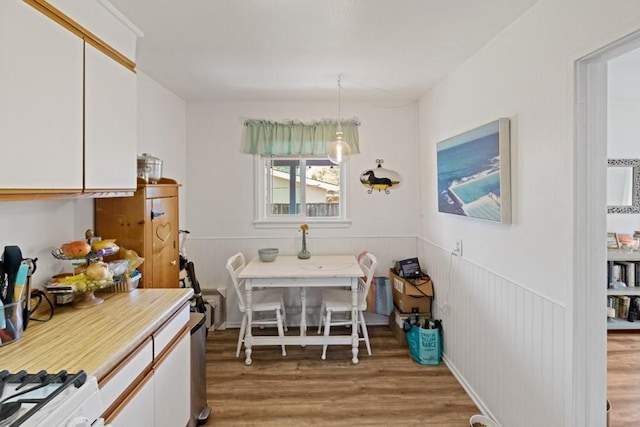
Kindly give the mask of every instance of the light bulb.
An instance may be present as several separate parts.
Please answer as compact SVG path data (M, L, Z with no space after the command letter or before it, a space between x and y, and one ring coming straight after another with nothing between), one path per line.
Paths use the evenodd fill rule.
M348 144L342 140L343 134L342 132L336 132L336 140L332 142L329 146L328 151L328 157L331 162L335 164L339 164L344 162L348 160L351 154L351 150Z

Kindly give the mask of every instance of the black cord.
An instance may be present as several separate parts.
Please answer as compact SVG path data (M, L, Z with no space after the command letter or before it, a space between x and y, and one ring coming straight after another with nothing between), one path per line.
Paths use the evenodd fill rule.
M44 298L47 303L49 307L49 314L48 318L36 318L30 315L29 319L33 321L44 322L50 321L53 316L54 312L54 306L45 293L37 289L31 290L31 299L37 299L36 304L32 308L31 313L35 313L42 303Z

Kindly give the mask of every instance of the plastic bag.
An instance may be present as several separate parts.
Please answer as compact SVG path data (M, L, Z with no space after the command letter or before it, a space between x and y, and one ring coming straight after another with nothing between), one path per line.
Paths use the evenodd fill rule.
M134 250L130 250L125 248L120 249L121 258L124 260L128 260L129 264L127 268L127 273L131 275L132 272L136 269L144 262L144 258L140 257Z
M405 319L404 329L411 356L417 363L427 365L437 365L440 363L442 354L442 326L439 320L428 322L435 324L435 329L426 329L409 319Z

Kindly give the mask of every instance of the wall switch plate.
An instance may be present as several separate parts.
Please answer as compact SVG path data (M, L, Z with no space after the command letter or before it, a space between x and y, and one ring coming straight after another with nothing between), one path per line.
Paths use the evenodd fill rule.
M453 253L454 255L462 257L462 239L458 239L455 243L455 247L453 251Z

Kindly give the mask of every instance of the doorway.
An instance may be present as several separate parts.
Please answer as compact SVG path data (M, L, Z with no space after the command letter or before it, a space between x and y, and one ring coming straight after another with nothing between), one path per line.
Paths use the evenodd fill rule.
M606 288L601 284L606 283L606 246L603 242L607 232L606 199L608 79L608 65L610 61L636 49L640 48L640 32L635 32L576 61L575 128L575 193L574 264L573 315L570 323L573 330L573 383L575 394L573 401L576 425L604 425L607 382L607 331L603 307L606 296Z

